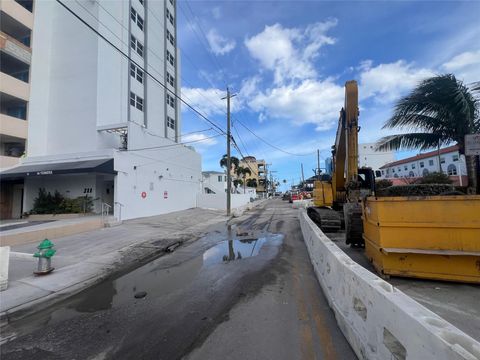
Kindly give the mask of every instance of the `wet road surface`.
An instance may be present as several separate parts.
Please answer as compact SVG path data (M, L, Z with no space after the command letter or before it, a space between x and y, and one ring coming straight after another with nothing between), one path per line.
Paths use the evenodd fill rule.
M112 280L104 282L52 308L9 325L6 331L16 338L1 346L2 359L161 359L251 359L356 359L339 328L314 275L300 229L297 211L281 200L272 200L234 221L230 230L224 225L213 227L207 236Z

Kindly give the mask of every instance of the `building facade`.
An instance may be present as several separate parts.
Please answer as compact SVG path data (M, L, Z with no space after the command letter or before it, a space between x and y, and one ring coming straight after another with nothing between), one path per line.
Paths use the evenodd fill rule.
M32 37L34 21L34 4L33 0L16 1L12 0L1 0L0 5L0 168L8 168L18 164L20 157L25 153L28 129L28 107L30 95L30 67L32 59Z
M247 156L240 160L239 166L250 169L251 173L246 175L245 182L251 179L255 179L257 183L256 192L259 193L265 193L267 190L267 178L268 180L267 168L265 160L258 160L252 156Z
M402 179L406 181L409 179L422 177L433 172L441 172L449 176L456 185L466 186L467 182L467 175L465 157L459 154L458 145L445 148L421 154L404 159L388 163L380 167L380 171L376 175L380 178L393 180L396 183L402 183Z
M88 196L94 200L94 211L98 213L104 204L118 218L125 219L159 214L194 207L201 180L201 157L193 148L179 144L181 124L179 94L180 61L176 41L176 5L174 0L160 1L137 0L123 1L93 1L82 0L73 2L44 1L36 3L35 16L32 67L32 82L29 113L27 156L18 167L1 172L2 182L24 181L23 211L30 211L40 188L51 192L58 191L64 196L73 198Z
M219 194L226 193L227 189L227 176L225 172L211 171L202 172L202 193L207 194Z
M393 162L395 159L395 155L393 151L375 151L376 143L364 143L358 145L358 164L359 168L366 167L370 168L375 171L385 164Z

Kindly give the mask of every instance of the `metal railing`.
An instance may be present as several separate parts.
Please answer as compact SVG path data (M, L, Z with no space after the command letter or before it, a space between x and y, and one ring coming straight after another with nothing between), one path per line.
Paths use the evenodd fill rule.
M117 201L113 203L116 205L119 205L118 217L117 219L118 221L122 221L121 218L122 220L121 215L122 207L124 207L124 204L121 203Z
M104 224L105 222L105 220L108 216L112 207L111 205L102 202L101 206L101 210L102 220Z

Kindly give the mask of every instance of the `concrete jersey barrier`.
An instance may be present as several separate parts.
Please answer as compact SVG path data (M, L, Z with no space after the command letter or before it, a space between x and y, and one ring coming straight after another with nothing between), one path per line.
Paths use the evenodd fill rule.
M356 263L331 241L309 218L305 211L301 209L300 218L302 231L316 275L334 313L338 324L350 344L360 359L391 359L480 360L480 343L475 340L382 279Z

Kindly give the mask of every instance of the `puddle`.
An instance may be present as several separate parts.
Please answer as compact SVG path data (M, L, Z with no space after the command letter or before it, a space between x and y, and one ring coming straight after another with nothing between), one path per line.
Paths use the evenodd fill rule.
M214 266L226 266L232 262L239 263L248 258L258 256L263 248L270 246L278 247L283 239L283 235L264 234L257 239L247 239L222 241L207 249L202 253L173 266L168 265L167 257L161 257L115 279L105 281L73 297L57 307L18 321L13 326L9 326L17 336L22 333L28 333L40 327L67 320L84 313L93 313L123 306L132 306L150 299L168 296L188 287L202 271ZM173 253L179 256L188 256L189 248L181 248ZM210 242L212 238L203 240ZM202 246L199 241L198 246Z

